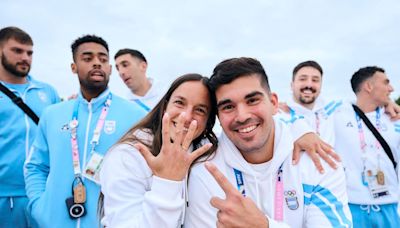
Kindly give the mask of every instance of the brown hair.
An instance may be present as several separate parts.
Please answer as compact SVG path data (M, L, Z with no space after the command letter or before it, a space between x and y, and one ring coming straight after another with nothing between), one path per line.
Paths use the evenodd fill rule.
M30 36L24 31L17 27L6 27L0 30L0 45L4 45L2 44L10 39L14 39L18 42L22 44L34 45L33 44L33 42Z
M186 74L181 76L174 81L166 93L157 104L141 121L136 124L126 133L121 138L116 144L128 144L132 145L137 142L139 142L147 146L154 156L158 155L161 149L162 143L162 119L172 93L181 85L186 82L193 81L198 81L202 82L209 92L211 105L206 127L203 133L192 141L193 151L202 146L201 145L201 141L206 138L213 146L204 154L195 160L193 164L199 161L203 161L208 159L213 155L217 148L218 144L218 140L212 129L215 123L217 107L215 101L216 101L214 93L212 93L208 85L208 78L198 74ZM151 143L134 135L137 130L144 130L154 136ZM98 215L101 219L104 215L104 211L103 204L104 196L101 192L98 203Z

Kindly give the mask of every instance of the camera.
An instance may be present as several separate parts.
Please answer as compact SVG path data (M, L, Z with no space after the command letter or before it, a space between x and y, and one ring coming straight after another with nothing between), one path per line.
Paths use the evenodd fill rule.
M75 203L74 201L74 197L70 197L65 200L68 212L71 219L76 219L81 217L85 215L86 213L86 211L83 203Z

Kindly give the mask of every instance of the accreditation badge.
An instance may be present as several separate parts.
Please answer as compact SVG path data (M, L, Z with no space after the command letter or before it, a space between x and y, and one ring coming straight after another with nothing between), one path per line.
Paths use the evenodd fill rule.
M100 184L99 176L100 170L103 160L104 156L96 152L93 152L91 157L84 170L83 176L94 182L98 184Z
M390 195L388 188L388 187L385 183L384 179L384 175L382 171L379 171L375 174L370 170L367 171L367 176L368 186L371 196L375 199L386 196Z

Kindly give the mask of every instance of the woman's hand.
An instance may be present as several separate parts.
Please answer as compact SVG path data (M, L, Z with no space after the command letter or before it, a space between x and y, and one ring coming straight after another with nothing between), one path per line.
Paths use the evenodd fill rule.
M147 147L140 143L135 144L135 146L143 156L154 175L162 178L176 181L180 181L184 179L193 161L211 148L212 144L210 143L206 144L192 152L187 150L195 137L194 135L197 128L197 120L192 120L186 134L185 133L185 113L181 113L178 117L175 129L171 129L170 122L171 122L168 113L165 113L162 122L162 146L159 154L155 156L151 153ZM173 135L175 138L171 138Z

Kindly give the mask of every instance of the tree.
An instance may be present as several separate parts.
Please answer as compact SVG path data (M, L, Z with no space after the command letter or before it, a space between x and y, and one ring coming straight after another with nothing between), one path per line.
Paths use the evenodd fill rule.
M400 97L398 97L395 101L399 106L400 104Z

